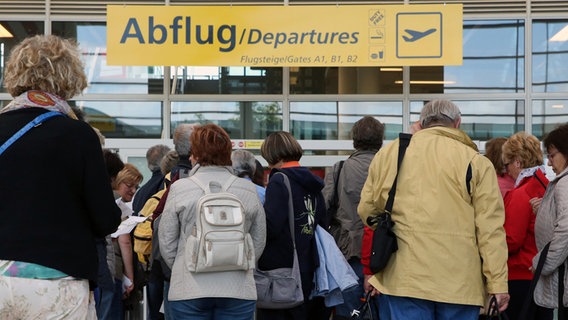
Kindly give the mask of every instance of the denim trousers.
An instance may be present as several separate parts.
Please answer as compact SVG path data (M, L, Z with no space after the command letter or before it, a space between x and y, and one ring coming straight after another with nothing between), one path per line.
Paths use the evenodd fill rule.
M365 295L363 284L364 280L363 269L360 259L356 257L353 257L347 261L358 277L358 285L341 292L345 303L335 307L335 317L341 319L350 319L352 311L358 309L362 306L362 299ZM378 319L376 307L378 304L378 298L373 297L374 302L370 304L372 308L372 318L374 319ZM366 318L371 318L371 317L363 317Z
M382 295L380 301L380 306L379 311L381 320L403 320L407 319L420 320L453 320L457 319L464 320L477 320L479 316L480 310L479 306L444 303L421 299L404 297L400 297L388 295Z
M117 319L117 314L112 315L112 308L114 296L114 290L101 289L100 287L95 290L96 307L97 319L100 320L112 320Z
M200 298L196 299L173 301L169 301L171 314L171 319L215 320L253 320L256 303L256 300L246 300L230 298Z

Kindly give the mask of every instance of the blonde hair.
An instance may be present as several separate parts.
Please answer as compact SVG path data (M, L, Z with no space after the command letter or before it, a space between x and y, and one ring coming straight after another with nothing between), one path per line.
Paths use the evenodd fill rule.
M129 163L125 163L123 169L118 173L116 178L112 186L114 190L117 190L120 183L133 184L139 184L143 181L143 176L139 170L133 165Z
M14 98L29 90L37 90L55 94L63 99L67 100L81 93L83 89L87 87L87 81L77 44L72 40L65 39L52 35L37 35L25 39L13 48L5 67L4 84L7 90Z
M519 160L522 168L528 168L538 166L543 164L543 156L540 145L540 141L535 136L527 134L526 132L518 132L510 137L502 146L502 157L504 164L515 160Z

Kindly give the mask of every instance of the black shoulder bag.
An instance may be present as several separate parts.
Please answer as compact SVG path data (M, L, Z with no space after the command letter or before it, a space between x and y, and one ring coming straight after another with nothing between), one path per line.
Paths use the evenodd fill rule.
M371 255L370 258L370 268L373 273L377 273L383 270L386 266L392 254L398 250L397 239L393 231L394 222L392 221L391 216L394 200L396 192L397 180L403 158L412 136L411 134L401 133L399 135L399 146L397 168L397 173L393 182L385 208L384 212L378 214L378 215L367 217L367 224L370 226L377 224L376 228L373 234Z
M344 159L338 163L336 171L334 171L334 184L333 197L329 208L327 212L328 218L330 222L329 232L334 238L338 242L340 238L341 232L341 224L337 217L337 211L339 207L338 182L340 175L344 163Z

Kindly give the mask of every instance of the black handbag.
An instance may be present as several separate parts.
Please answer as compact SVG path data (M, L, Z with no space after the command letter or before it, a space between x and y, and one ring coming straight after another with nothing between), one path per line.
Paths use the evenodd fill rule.
M404 133L399 133L399 144L397 168L397 172L391 188L388 197L384 212L378 214L367 218L367 224L370 226L376 225L376 229L373 233L371 254L370 259L370 268L373 273L377 273L383 270L386 266L392 254L398 250L397 239L393 229L394 223L391 218L391 214L396 191L397 180L403 158L411 139L412 135Z
M479 319L489 320L493 320L495 319L499 320L503 319L504 320L508 320L508 318L506 314L499 311L499 308L497 300L495 296L496 295L491 295L488 306L487 307L487 311L485 315L480 315Z

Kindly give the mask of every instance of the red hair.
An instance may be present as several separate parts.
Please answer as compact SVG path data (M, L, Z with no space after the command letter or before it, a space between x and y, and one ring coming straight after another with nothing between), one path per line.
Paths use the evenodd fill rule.
M232 143L230 138L223 128L214 124L206 124L206 125L196 127L190 137L191 149L191 154L201 166L231 166L232 162L231 161Z

